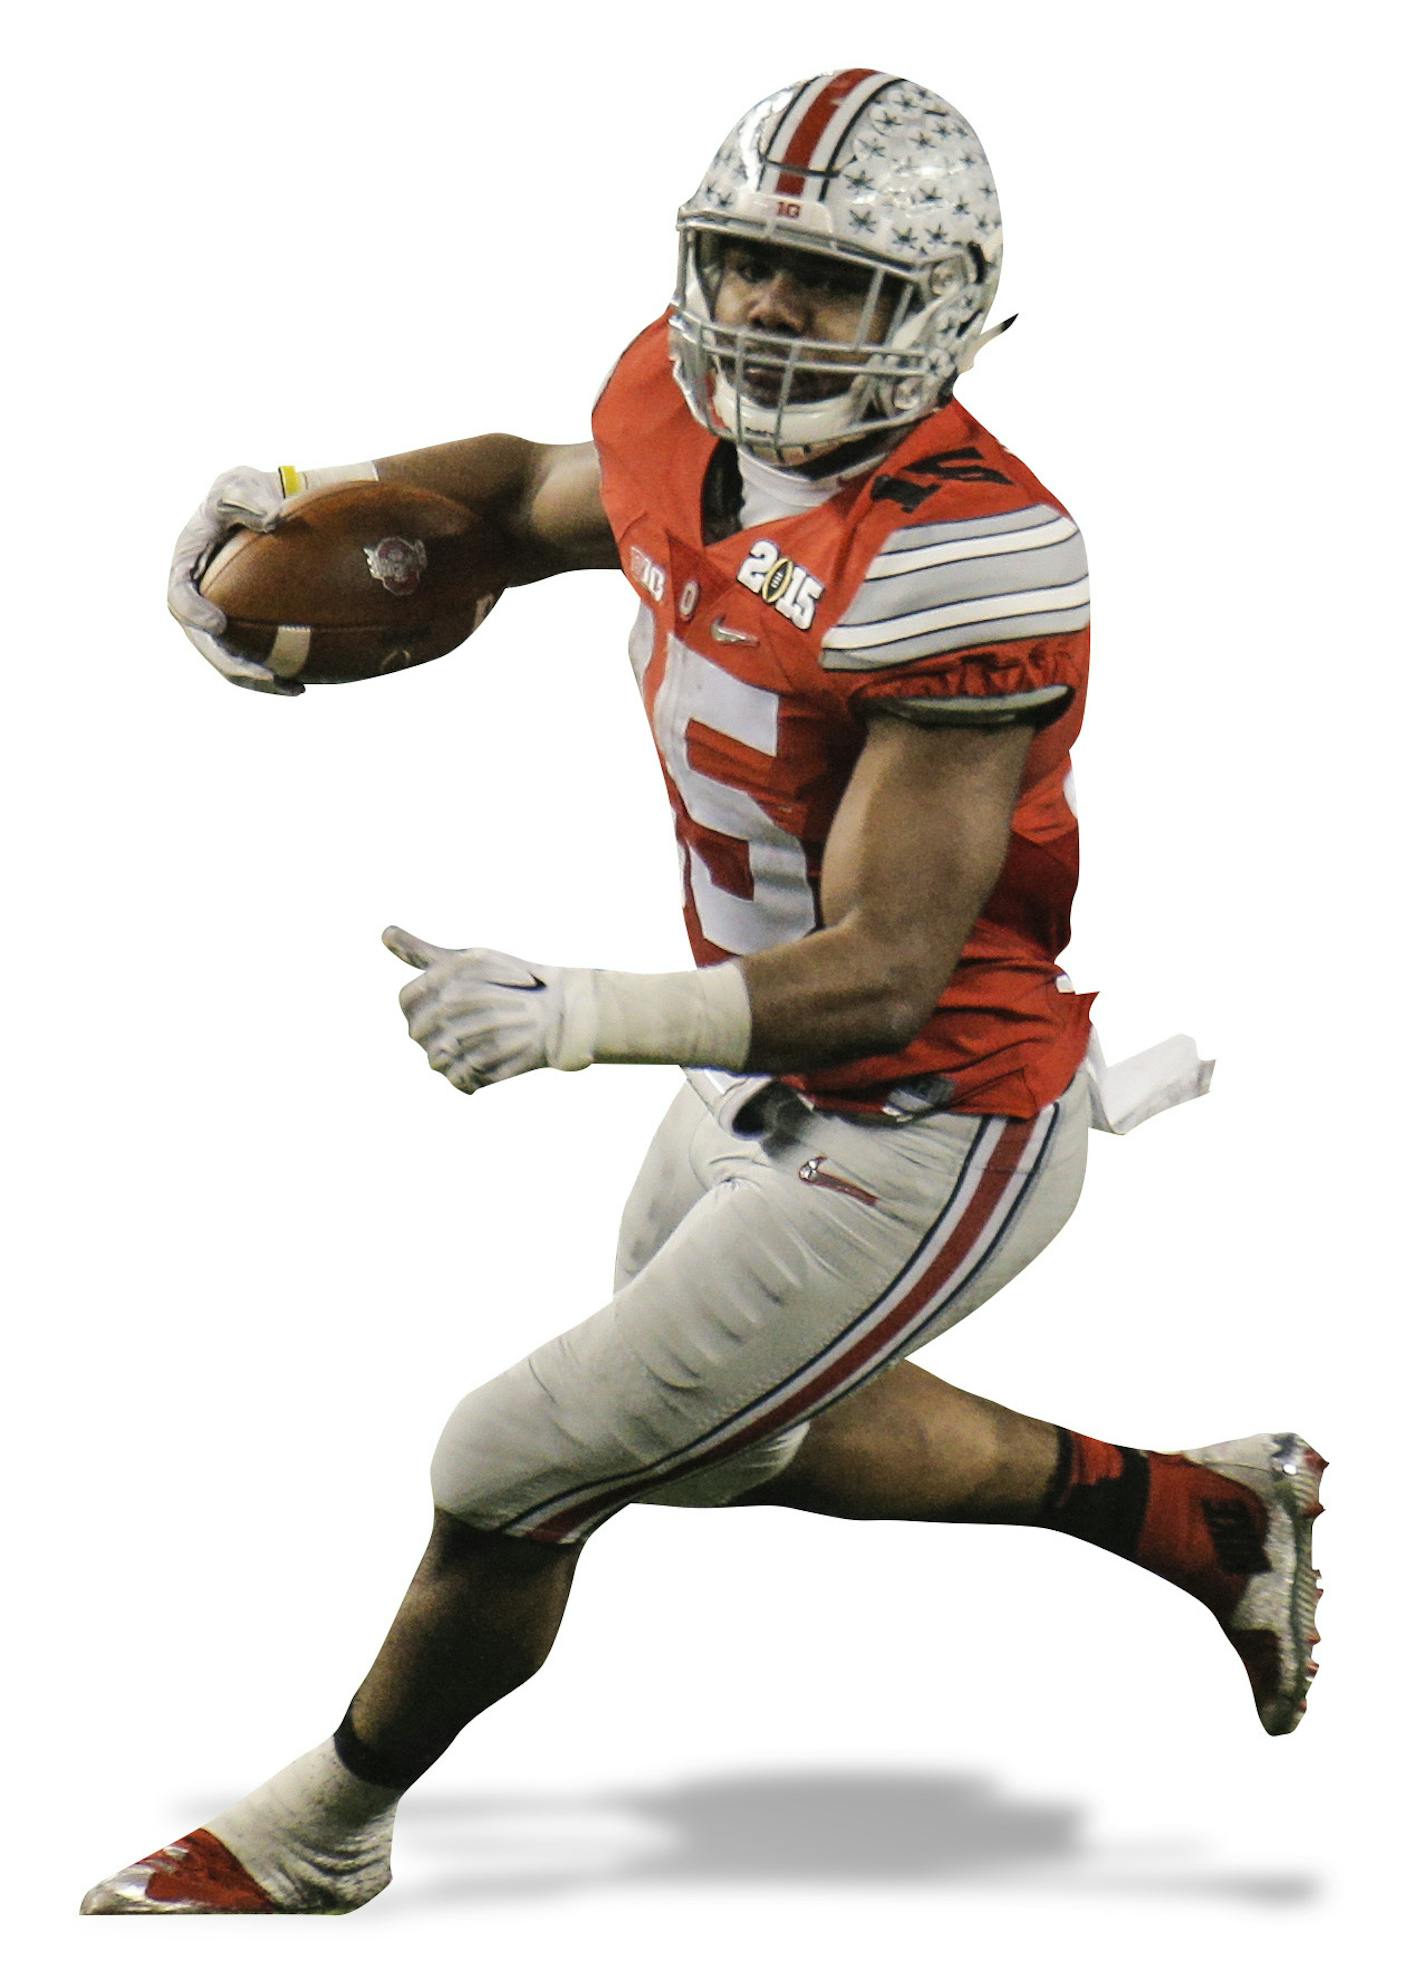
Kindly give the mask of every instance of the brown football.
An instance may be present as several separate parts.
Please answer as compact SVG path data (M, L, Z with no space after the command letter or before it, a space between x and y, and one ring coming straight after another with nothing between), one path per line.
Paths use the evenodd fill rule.
M505 550L497 530L459 503L423 489L379 481L363 481L310 491L290 501L272 533L240 530L224 543L201 580L201 591L229 617L223 640L267 665L280 677L319 684L355 681L407 668L446 654L466 639L486 616L501 591L500 565Z

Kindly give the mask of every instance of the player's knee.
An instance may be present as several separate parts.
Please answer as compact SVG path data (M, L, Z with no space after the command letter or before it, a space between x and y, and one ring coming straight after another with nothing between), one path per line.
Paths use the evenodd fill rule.
M466 1534L494 1535L509 1549L533 1548L568 1552L583 1535L548 1523L537 1507L557 1498L570 1482L567 1471L551 1466L548 1452L558 1433L540 1430L528 1410L509 1400L506 1377L466 1395L451 1414L437 1444L431 1464L431 1487L438 1523L461 1527Z
M456 1405L435 1447L430 1474L437 1525L459 1526L468 1534L497 1534L518 1514L511 1497L511 1483L523 1467L513 1461L497 1405L490 1401L483 1390L476 1390ZM452 1545L458 1535L450 1531Z
M512 1583L561 1569L571 1563L577 1550L570 1546L490 1529L457 1517L437 1503L426 1561L437 1574L478 1573L499 1576Z

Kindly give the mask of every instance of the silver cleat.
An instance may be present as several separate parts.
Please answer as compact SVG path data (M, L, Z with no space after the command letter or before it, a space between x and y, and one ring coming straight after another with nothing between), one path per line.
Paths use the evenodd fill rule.
M1250 1490L1265 1508L1260 1544L1249 1562L1234 1567L1230 1551L1223 1558L1228 1570L1246 1572L1247 1582L1233 1609L1218 1618L1247 1668L1262 1725L1272 1736L1293 1732L1305 1712L1308 1692L1317 1667L1310 1652L1320 1639L1315 1617L1321 1590L1311 1551L1313 1523L1322 1510L1319 1500L1320 1481L1328 1462L1301 1436L1279 1432L1230 1441L1180 1453L1189 1461L1218 1472ZM1220 1539L1229 1544L1237 1530L1227 1524L1220 1529ZM1255 1546L1255 1531L1242 1528L1240 1537Z

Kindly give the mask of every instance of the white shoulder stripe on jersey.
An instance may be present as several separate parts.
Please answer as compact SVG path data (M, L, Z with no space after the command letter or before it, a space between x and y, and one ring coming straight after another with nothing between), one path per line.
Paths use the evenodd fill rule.
M843 624L828 632L824 639L825 647L846 650L863 649L905 640L932 631L1039 612L1073 610L1088 605L1088 582L1086 578L1049 588L975 598L859 626Z
M1002 603L1007 610L1013 596L1035 596L1085 582L1088 570L1077 534L1064 541L1010 553L932 563L916 570L863 584L833 630L834 637L849 628L872 628L974 602Z
M912 663L924 658L943 657L989 645L1010 642L1025 642L1048 636L1062 636L1088 627L1089 612L1085 604L1081 610L1047 611L1039 615L962 626L956 629L927 633L906 641L857 652L830 651L822 655L822 665L829 671L867 671Z
M968 597L933 608L904 613L859 624L845 620L824 635L823 646L828 649L854 650L903 641L927 632L1027 614L1086 608L1090 594L1086 575L1074 580L1021 591Z
M961 536L941 543L896 546L903 536L895 534L871 564L864 579L870 583L930 567L1026 551L1070 542L1077 537L1076 525L1066 516L1059 515L1026 527L984 535Z
M901 527L888 537L880 553L919 548L960 539L985 539L1002 532L1011 532L1039 524L1046 524L1069 517L1045 502L1036 502L1027 506L1001 513L974 516L963 520L918 523Z
M822 639L822 665L828 669L866 669L907 662L980 644L1051 634L1063 634L1086 627L1089 621L1088 582L1083 580L1017 594L972 599L883 621L861 625L840 624Z

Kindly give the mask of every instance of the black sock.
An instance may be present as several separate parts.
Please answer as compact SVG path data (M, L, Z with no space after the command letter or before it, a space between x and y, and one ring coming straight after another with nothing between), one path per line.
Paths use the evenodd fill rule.
M348 1710L334 1733L333 1744L339 1761L348 1772L367 1783L404 1790L420 1775L420 1771L404 1769L365 1743L356 1732L352 1720L352 1705Z

